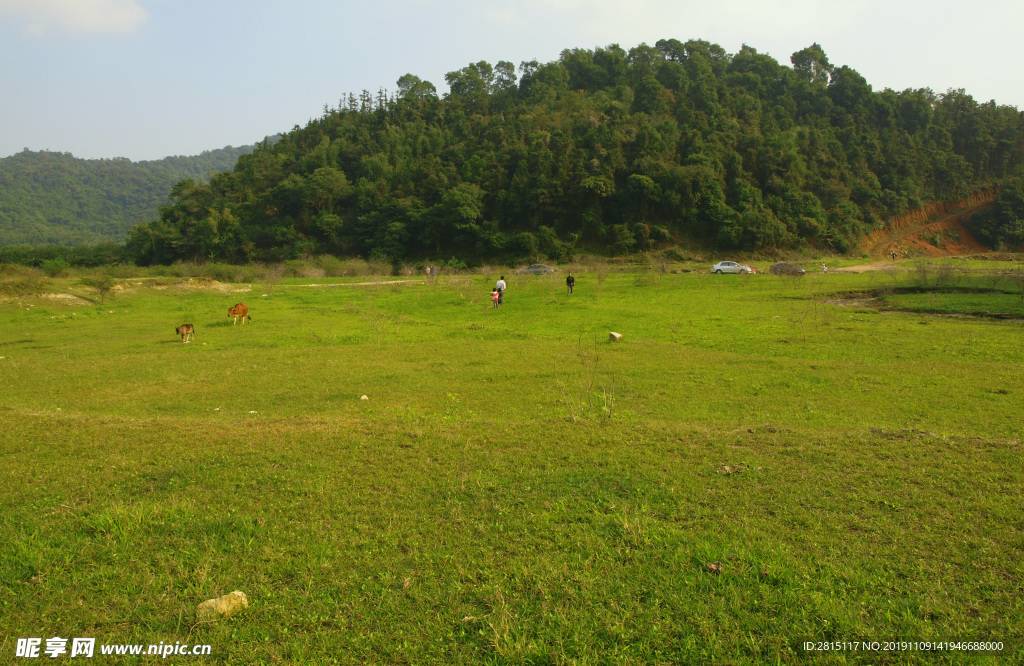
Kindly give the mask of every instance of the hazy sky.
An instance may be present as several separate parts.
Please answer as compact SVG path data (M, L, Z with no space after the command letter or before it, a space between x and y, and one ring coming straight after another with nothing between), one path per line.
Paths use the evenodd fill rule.
M195 154L207 149L251 143L322 115L324 105L336 106L343 93L396 88L395 81L407 72L431 81L444 92L444 74L480 60L553 61L564 48L592 48L618 42L624 49L665 38L709 40L733 54L745 43L789 66L790 54L818 41L834 65L848 65L861 73L876 90L928 87L938 92L961 87L978 100L1024 107L1024 81L1017 50L1024 19L1024 3L1019 0L932 1L880 0L371 0L360 2L305 0L0 0L0 157L28 149L68 152L87 158L124 156L136 160Z

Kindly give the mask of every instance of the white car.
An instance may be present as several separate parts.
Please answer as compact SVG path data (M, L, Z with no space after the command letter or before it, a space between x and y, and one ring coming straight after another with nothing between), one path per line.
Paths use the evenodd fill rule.
M730 261L723 261L714 265L711 270L712 273L721 274L726 273L751 274L755 272L751 266Z

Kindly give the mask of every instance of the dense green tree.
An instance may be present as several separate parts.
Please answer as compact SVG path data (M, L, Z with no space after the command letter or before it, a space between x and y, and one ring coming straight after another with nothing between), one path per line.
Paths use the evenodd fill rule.
M1005 180L992 208L976 215L971 218L971 229L980 239L1000 249L1007 247L1018 249L1024 246L1024 168L1021 168L1013 175Z
M237 148L228 147L189 157L169 157L161 160L133 162L127 159L80 159L66 153L25 151L0 160L0 246L22 244L34 245L53 244L71 245L125 240L130 226L155 218L177 182L185 178L204 181L216 173L232 170L239 158L252 150L252 146Z
M876 91L851 67L832 64L818 43L792 54L792 69L745 44L736 55L704 40L667 40L626 50L614 44L604 48L564 50L554 63L521 62L518 79L512 63L478 61L445 76L450 92L439 98L433 85L409 73L399 79L397 94L348 94L336 109L241 158L233 171L204 182L180 183L158 217L133 229L126 250L141 263L209 257L228 260L289 258L307 252L353 253L390 258L457 256L466 259L568 257L577 247L626 253L683 238L724 248L825 247L844 252L888 216L904 212L926 200L958 197L1004 179L1024 161L1022 116L1015 108L978 103L960 90L937 95L928 90ZM999 228L1004 239L1016 232L1013 200L1006 199Z
M828 87L833 73L833 69L822 47L815 43L810 46L794 53L791 58L794 71L805 81L819 88Z
M402 98L408 100L425 100L437 97L437 92L435 86L431 83L411 74L406 74L398 79L397 84L399 89L399 93Z

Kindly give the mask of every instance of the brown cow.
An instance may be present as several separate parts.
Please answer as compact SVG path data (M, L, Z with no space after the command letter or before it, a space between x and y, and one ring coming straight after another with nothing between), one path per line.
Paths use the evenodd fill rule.
M242 321L243 326L247 318L251 321L247 305L244 303L239 303L229 309L228 316L234 318L233 325L237 324L239 317Z
M183 324L175 329L176 334L181 335L183 343L192 341L194 338L194 326L191 324Z

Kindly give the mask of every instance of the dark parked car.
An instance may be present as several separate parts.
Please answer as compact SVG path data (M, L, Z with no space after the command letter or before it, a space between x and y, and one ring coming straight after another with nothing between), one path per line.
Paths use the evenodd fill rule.
M554 273L555 271L552 267L540 264L534 264L522 269L515 271L516 274L541 274Z
M784 262L780 262L770 267L770 273L777 275L790 275L801 276L805 274L805 270L792 264Z

